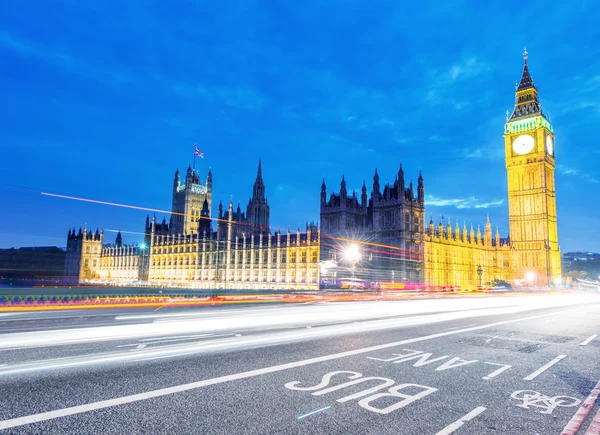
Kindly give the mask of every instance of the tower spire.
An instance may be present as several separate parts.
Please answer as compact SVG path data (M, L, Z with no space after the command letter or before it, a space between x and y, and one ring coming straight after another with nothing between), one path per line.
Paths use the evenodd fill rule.
M508 121L535 116L543 115L539 101L538 92L534 84L528 68L528 51L525 49L523 54L524 64L521 78L516 87L516 101L514 110Z
M530 88L535 88L530 74L528 70L528 63L527 65L528 53L525 47L523 55L524 65L522 76L518 86L516 91L518 91Z

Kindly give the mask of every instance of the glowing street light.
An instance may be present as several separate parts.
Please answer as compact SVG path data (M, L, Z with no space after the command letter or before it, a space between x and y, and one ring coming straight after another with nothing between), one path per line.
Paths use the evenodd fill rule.
M145 250L146 246L146 245L145 243L141 243L139 247L140 247L141 250Z
M360 250L357 244L352 243L345 248L343 252L343 256L345 260L351 263L351 267L352 279L356 278L355 277L355 269L356 263L360 260L361 256Z
M345 259L351 263L355 263L360 260L361 256L360 252L359 247L357 244L349 244L345 249L343 253Z
M526 280L532 285L534 282L536 278L536 276L535 272L531 271L527 271L525 275Z

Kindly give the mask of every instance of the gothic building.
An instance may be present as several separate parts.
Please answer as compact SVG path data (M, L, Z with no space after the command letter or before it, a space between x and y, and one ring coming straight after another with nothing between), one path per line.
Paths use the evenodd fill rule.
M256 235L261 234L265 235L270 233L270 208L265 193L265 187L262 175L262 167L261 162L259 159L257 176L253 186L253 192L252 196L249 200L245 213L241 211L241 208L238 202L237 208L233 213L233 225L232 229L233 235L250 234ZM228 211L223 212L223 205L221 201L218 210L218 215L217 219L219 232L222 237L227 234L228 218Z
M101 262L102 246L104 236L104 232L98 230L94 233L90 231L90 233L84 225L83 231L80 227L78 233L73 229L68 231L65 265L65 270L64 274L67 281L78 283L84 280L94 278Z
M170 221L147 217L144 232L144 243L133 246L124 245L119 231L114 244L103 245L103 232L87 233L85 229L78 234L69 231L65 271L76 283L85 284L103 283L118 284L138 283L196 288L263 289L317 289L319 284L319 230L315 224L307 224L305 232L278 232L271 234L269 227L269 207L265 192L260 161L251 200L244 215L239 206L235 212L231 200L226 211L219 205L217 224L214 230L211 224L212 173L208 172L206 185L202 185L196 172L189 167L184 184L180 183L179 170L175 175L173 190L173 207Z
M220 202L214 229L212 223L212 175L210 170L203 185L197 173L189 166L183 183L178 170L175 174L171 219L158 222L155 217L146 219L143 244L133 246L125 246L119 233L114 245L103 245L105 233L69 230L64 274L80 284L97 282L124 284L138 281L154 285L167 285L200 288L262 288L311 289L352 278L371 283L390 283L395 289L407 283L418 287L473 286L498 279L540 285L556 284L562 275L558 242L554 172L555 164L553 127L542 111L537 90L530 75L525 52L522 76L516 90L515 108L504 127L505 162L508 182L509 237L501 238L497 229L494 235L489 217L483 227L451 225L451 221L425 224L424 180L420 173L415 188L411 180L407 186L401 164L393 183L382 186L376 169L370 194L364 181L359 196L355 190L348 194L346 179L342 176L339 192L328 195L324 179L321 187L320 208L321 229L308 222L305 232L270 233L270 209L266 196L260 160L252 195L244 212L230 201L226 210Z
M508 187L509 228L510 236L502 240L498 233L493 238L489 217L482 238L479 226L476 235L472 226L468 234L465 224L461 233L457 225L453 233L450 223L444 228L441 221L436 229L431 221L425 239L425 284L432 287L448 285L462 286L489 282L495 279L506 280L516 283L523 282L528 285L550 285L558 283L561 277L560 251L558 244L555 185L554 180L554 138L553 127L542 111L537 90L530 75L525 50L523 71L515 94L515 107L511 116L507 117L504 129L504 145Z
M322 281L326 284L342 277L353 277L369 281L400 282L423 282L424 190L423 176L419 175L416 192L411 181L406 187L402 164L392 184L386 184L382 191L377 170L375 170L371 194L369 198L364 180L359 200L355 191L348 195L345 177L342 176L339 193L331 193L329 200L324 179L321 188L320 212L322 245L321 252L321 260L335 266L323 274ZM364 253L356 260L348 259L346 253L352 243L362 245Z
M212 194L212 174L210 168L207 175L206 182L203 186L200 180L198 173L188 166L184 182L182 184L179 169L177 169L174 177L172 199L172 211L170 223L170 231L175 234L197 234L198 228L197 222L200 218L204 202L208 207L208 215L211 216Z

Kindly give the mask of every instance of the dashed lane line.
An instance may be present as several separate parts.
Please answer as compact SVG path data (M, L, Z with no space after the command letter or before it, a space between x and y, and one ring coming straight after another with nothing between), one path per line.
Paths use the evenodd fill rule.
M446 435L450 434L454 432L461 427L466 423L485 411L487 408L481 406L474 409L470 412L458 420L447 426L435 435Z
M523 379L526 380L532 380L534 379L549 368L551 367L563 359L567 357L567 355L560 355L558 356L548 363L542 366L538 369Z
M578 345L582 346L585 346L598 337L598 334L595 334L589 337Z
M0 430L12 428L54 419L136 402L149 399L223 383L282 371L295 368L343 358L424 341L513 323L559 315L563 313L574 311L580 308L571 309L491 323L469 328L444 332L388 343L297 361L218 377L145 392L61 409L0 421Z

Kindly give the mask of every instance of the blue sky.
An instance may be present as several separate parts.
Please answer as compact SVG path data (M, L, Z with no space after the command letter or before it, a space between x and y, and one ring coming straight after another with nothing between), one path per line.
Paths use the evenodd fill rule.
M421 169L425 178L427 216L484 224L487 213L504 237L508 231L503 139L505 112L513 108L515 83L521 76L523 46L528 46L530 71L556 132L556 182L561 250L600 250L600 208L597 192L600 187L598 132L600 125L600 13L593 1L551 2L427 2L404 4L396 1L284 2L102 2L81 0L68 2L8 1L0 11L0 219L0 246L64 245L68 227L84 225L135 232L143 231L145 212L41 196L41 191L169 210L173 172L191 161L194 142L207 156L196 163L203 177L210 165L213 170L215 207L219 200L247 203L261 157L273 226L285 228L318 219L320 183L324 176L329 192L337 189L344 173L349 191L371 181L376 167L383 181L392 182L401 161L408 179L416 180ZM127 234L126 241L135 242L139 235Z

